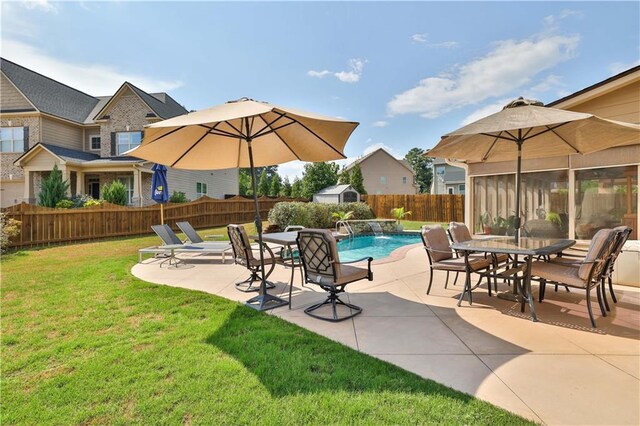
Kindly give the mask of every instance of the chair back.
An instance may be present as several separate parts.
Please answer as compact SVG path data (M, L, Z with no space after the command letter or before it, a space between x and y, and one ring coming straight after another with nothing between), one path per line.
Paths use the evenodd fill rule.
M337 244L330 230L320 229L303 229L298 232L297 243L301 259L307 280L314 282L320 282L328 280L335 282L338 280L337 273L336 263L339 263Z
M245 229L243 225L230 224L227 227L228 234L232 248L235 262L239 264L247 266L251 264L251 260L255 260L251 246L251 244Z
M472 240L471 234L468 228L464 223L460 222L450 222L448 230L452 240L454 243L458 243L467 241Z
M183 243L180 239L166 223L162 225L152 225L151 227L154 232L160 237L164 245L168 245L183 244Z
M612 229L616 234L616 238L613 244L612 252L608 264L607 273L612 273L614 269L614 265L618 257L621 252L624 245L632 232L632 228L625 226L620 226Z
M579 278L585 281L594 279L598 280L604 271L606 265L605 261L608 259L612 252L615 240L616 232L611 229L601 229L592 238L587 254L584 259L584 264L579 267L578 274Z
M188 221L184 221L182 222L177 222L176 224L178 227L186 236L191 243L201 243L205 241L200 237L196 231Z
M453 254L445 231L441 225L424 225L421 230L421 237L430 259L434 262L436 262L447 259L453 258Z

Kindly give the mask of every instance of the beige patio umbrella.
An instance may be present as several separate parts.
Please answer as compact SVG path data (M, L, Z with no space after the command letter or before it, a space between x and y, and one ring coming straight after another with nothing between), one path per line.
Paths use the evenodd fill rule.
M437 145L426 153L425 156L477 162L506 161L517 158L516 181L515 241L518 242L520 223L520 184L522 159L540 158L574 154L586 154L616 146L638 143L640 139L640 125L604 119L591 114L575 112L545 107L541 102L520 98L504 106L502 111L488 116L443 136Z
M262 245L262 225L257 197L255 167L274 165L296 160L311 162L329 161L346 158L343 152L346 142L359 123L309 113L243 98L214 107L180 116L145 126L145 134L140 146L126 153L132 156L178 169L203 170L234 168L250 168L256 215L256 226L260 245ZM264 272L264 256L260 249L262 277L259 295L246 303L259 310L271 309L288 304L284 300L268 294Z

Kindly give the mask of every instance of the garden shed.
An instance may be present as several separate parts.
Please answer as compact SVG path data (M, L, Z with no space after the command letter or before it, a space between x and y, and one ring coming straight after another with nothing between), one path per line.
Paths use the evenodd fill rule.
M344 184L342 185L336 185L327 187L314 194L313 198L313 202L322 203L341 203L360 202L360 194L350 185Z

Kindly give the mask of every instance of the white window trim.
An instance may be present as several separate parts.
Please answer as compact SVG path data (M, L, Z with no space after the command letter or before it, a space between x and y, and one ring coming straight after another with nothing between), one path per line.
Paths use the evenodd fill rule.
M0 129L11 129L12 137L11 141L12 149L11 151L3 151L1 147L2 142L0 139L0 153L21 153L25 152L24 149L24 136L25 130L24 126L5 126ZM13 139L13 129L22 129L22 139ZM20 145L18 150L16 150L16 143L19 143Z
M208 196L208 184L203 182L196 182L196 198L199 198L203 196ZM200 189L202 189L203 186L205 190L204 192L198 192L198 185L202 186L201 187Z
M101 135L97 135L93 134L95 135L89 135L89 140L88 142L90 151L100 151L101 149ZM95 149L93 147L92 142L94 138L99 138L100 140L99 147Z
M131 139L131 134L140 134L142 141L142 131L121 131L116 133L116 155L121 155L125 152L134 148L140 145L140 143L132 144ZM119 139L120 135L125 135L129 135L129 139L128 144L120 143ZM123 150L119 150L121 146L127 146L127 148Z

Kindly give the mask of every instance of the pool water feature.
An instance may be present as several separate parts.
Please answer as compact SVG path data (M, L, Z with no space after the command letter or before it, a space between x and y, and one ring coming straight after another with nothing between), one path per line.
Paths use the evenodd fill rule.
M421 239L419 233L406 233L402 234L386 234L382 236L369 235L355 236L349 239L345 239L337 243L340 260L342 262L348 262L368 257L375 259L381 259L389 256L391 252L403 246L420 243Z

